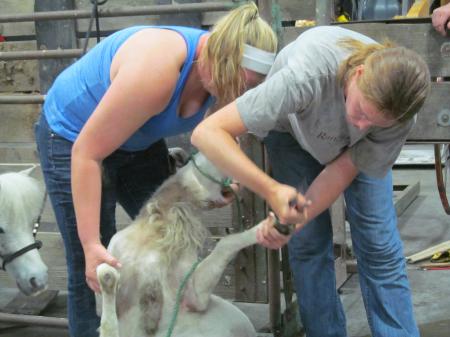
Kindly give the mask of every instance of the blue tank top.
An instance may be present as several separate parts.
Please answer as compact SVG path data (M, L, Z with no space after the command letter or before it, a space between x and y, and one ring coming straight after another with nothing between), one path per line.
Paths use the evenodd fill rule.
M47 94L43 109L46 118L52 130L59 135L71 141L75 141L84 125L96 107L111 84L110 77L110 70L112 59L119 48L132 34L152 26L138 26L124 29L113 34L103 40L78 61L63 71L57 78ZM209 97L197 113L187 118L178 117L177 109L182 91L189 73L192 67L199 38L207 32L202 30L188 27L164 26L158 26L157 28L168 29L178 32L185 40L187 47L187 56L182 68L173 94L164 110L151 118L130 137L119 149L127 151L137 151L146 149L155 142L163 138L190 131L201 121L206 111L213 104L213 97Z

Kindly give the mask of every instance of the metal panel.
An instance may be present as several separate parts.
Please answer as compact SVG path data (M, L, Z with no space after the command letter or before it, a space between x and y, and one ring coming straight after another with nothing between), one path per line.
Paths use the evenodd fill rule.
M281 8L282 16L282 20L290 20L307 19L311 20L315 19L316 13L315 9L316 7L316 0L277 0Z
M178 25L194 27L201 27L201 18L202 16L200 12L195 13L184 13L180 12L175 14L170 14L160 15L158 22L159 24L172 25ZM173 0L157 0L157 5L174 5ZM199 3L201 0L177 0L177 4Z
M430 70L431 76L450 76L450 39L441 36L435 31L430 23L393 23L396 21L388 21L388 23L384 22L372 23L353 23L341 25L344 28L350 29L364 34L373 38L378 41L388 38L400 45L401 45L416 51L423 57L429 66ZM291 27L283 29L283 41L286 44L294 40L302 32L306 30L305 28L296 28Z
M23 143L34 142L34 135L33 128L34 122L39 114L40 110L38 105L1 105L0 108L0 131L0 143Z
M39 50L69 49L77 48L76 29L74 20L59 20L57 21L41 21L35 23L37 47ZM40 92L43 94L47 92L57 75L76 60L71 58L69 59L43 60L39 61ZM45 11L68 10L74 8L74 0L61 0L57 1L51 0L37 0L35 3L35 12Z
M39 90L39 80L37 72L38 65L38 61L0 61L0 92L33 92ZM5 53L13 52L17 53L26 50L35 50L36 46L35 42L4 42L0 43L0 56Z
M236 272L236 300L246 302L267 302L267 264L266 249L258 245L256 245L245 249L240 252L235 260ZM256 224L265 217L265 206L264 202L254 194L245 189L242 193L241 204L243 223L244 227L250 227ZM249 134L240 138L241 143L241 147L244 151L255 163L261 167L263 166L264 158L262 144ZM233 216L233 227L240 232L241 225L236 216Z
M408 141L427 142L433 142L437 143L442 142L450 142L450 126L445 126L439 125L438 117L442 113L444 109L450 109L450 82L443 82L441 83L433 83L431 93L422 109L418 114L418 121L408 137Z
M325 0L316 0L316 19L317 25L329 25L332 20L332 16L333 16L332 12L334 9L333 1Z

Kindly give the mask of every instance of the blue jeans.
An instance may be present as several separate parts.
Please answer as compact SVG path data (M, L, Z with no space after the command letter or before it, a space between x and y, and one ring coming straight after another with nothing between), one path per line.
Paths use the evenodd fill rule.
M35 134L43 173L47 189L64 243L68 274L68 309L69 331L71 337L91 337L98 336L99 318L96 314L95 305L95 296L85 282L85 262L83 250L78 236L71 190L71 151L73 143L57 135L50 129L43 114L35 126ZM103 160L103 174L100 227L101 240L106 247L116 231L115 216L116 201L120 203L131 218L135 217L143 204L155 190L169 175L168 151L165 142L161 140L143 151L129 152L118 150Z
M345 191L346 213L350 225L354 252L357 259L360 285L369 325L374 337L406 337L419 336L414 316L402 245L397 228L397 221L392 192L392 171L383 178L376 179L360 173ZM327 210L310 222L292 237L288 245L289 251L290 266L293 273L301 318L308 337L347 337L345 317L341 301L336 290L332 234L329 212ZM288 133L271 132L265 140L273 172L274 178L281 182L295 187L302 186L309 186L323 168L310 154L303 150L295 139Z

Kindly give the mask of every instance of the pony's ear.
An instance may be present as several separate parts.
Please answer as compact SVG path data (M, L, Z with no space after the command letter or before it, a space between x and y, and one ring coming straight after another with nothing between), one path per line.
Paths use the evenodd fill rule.
M169 156L169 161L170 169L172 174L176 172L176 170L186 165L190 158L190 155L183 149L179 147L168 148Z
M21 173L19 174L30 176L33 171L34 171L37 166L38 165L33 165L29 168L18 172Z

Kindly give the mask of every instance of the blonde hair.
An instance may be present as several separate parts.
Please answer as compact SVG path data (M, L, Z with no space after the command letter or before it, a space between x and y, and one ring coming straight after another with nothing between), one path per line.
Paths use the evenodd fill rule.
M260 49L271 52L276 52L277 48L277 39L276 35L270 26L263 19L259 17L259 12L255 3L251 2L231 11L216 23L200 56L199 62L208 67L211 74L211 81L217 92L218 103L222 105L231 101L240 95L245 87L241 65L244 43Z
M422 107L430 89L430 75L427 65L417 53L404 47L397 46L388 40L381 44L366 44L353 39L344 39L340 43L344 48L352 50L352 54L341 64L338 74L338 79L344 87L354 74L359 65L364 65L364 71L357 81L357 86L361 90L363 97L373 104L384 116L401 121L406 121L413 117Z

